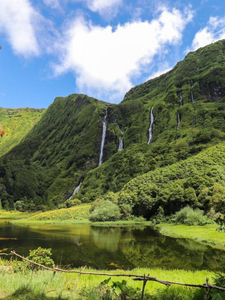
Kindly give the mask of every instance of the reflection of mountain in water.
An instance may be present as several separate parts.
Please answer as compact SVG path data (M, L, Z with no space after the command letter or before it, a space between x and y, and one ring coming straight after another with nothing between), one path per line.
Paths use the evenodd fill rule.
M201 244L193 240L189 239L185 239L179 238L181 239L177 239L177 243L182 246L186 249L192 251L207 251L207 246L203 244Z
M157 267L169 269L176 269L199 270L208 269L213 270L218 269L220 260L225 258L225 252L217 249L214 249L208 246L200 244L194 241L183 239L175 239L161 236L155 237L148 235L148 228L146 228L141 236L134 233L135 241L126 241L122 243L121 250L126 257L134 266L145 267Z
M32 228L16 226L7 223L1 224L0 231L0 236L18 238L15 240L8 240L0 241L0 249L7 248L10 250L15 250L19 253L26 256L29 254L29 250L39 247L48 248L52 248L53 259L56 263L73 267L89 266L98 269L114 269L118 268L125 269L131 269L137 267L152 267L172 269L177 268L191 270L199 270L203 269L216 270L220 268L220 260L225 260L225 251L212 248L206 245L200 244L194 241L186 239L175 239L163 236L156 231L149 227L139 227L135 228L121 227L91 227L88 225L69 225L62 226L54 225L42 226L38 228Z
M114 252L118 250L119 242L121 238L121 232L120 228L112 228L92 227L91 230L91 235L93 239L94 243L98 248L103 249L107 251Z

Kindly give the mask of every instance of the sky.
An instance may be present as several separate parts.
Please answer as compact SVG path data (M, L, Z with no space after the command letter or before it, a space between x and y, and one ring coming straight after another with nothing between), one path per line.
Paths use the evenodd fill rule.
M31 107L36 108L46 108L53 102L56 97L64 97L74 93L81 93L111 103L120 103L128 90L133 87L170 70L190 52L221 39L225 39L225 0L219 0L86 0L0 0L0 103L0 107L9 108Z

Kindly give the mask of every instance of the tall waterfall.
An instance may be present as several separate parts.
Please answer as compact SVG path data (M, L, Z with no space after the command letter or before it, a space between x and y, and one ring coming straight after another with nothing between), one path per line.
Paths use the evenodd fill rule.
M191 102L194 103L193 89L193 81L192 80L190 81L191 85Z
M177 93L179 100L179 106L182 107L183 105L182 92L177 92Z
M148 144L150 144L152 137L152 131L154 119L153 110L153 106L151 107L150 116L150 120L149 133Z
M81 185L81 181L80 183L74 190L72 194L69 199L69 200L77 193L78 193L79 190Z
M119 141L118 152L123 150L123 137L119 137Z
M102 135L101 144L100 153L99 160L99 164L98 164L99 166L102 165L103 154L103 150L105 141L106 134L107 124L107 109L106 111L106 115L105 115L103 120L102 122L103 126Z
M183 105L182 92L180 91L181 92L177 92L177 95L179 99L179 106L182 107ZM179 129L179 127L181 119L180 112L177 112L177 132Z
M181 113L177 112L177 131L179 129L180 121L181 121L180 114Z
M123 150L123 136L120 136L119 139L119 141L118 152ZM121 133L121 135L125 134L124 133L120 128L119 129Z

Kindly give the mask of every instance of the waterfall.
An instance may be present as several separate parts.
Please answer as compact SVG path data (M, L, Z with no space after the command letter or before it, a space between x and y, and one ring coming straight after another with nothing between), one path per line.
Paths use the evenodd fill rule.
M191 85L191 102L194 103L193 89L193 81L192 80L190 81Z
M196 124L196 117L197 116L193 115L193 126L197 125Z
M177 92L177 93L179 100L179 106L182 107L183 105L182 92Z
M118 152L123 150L123 137L121 136L120 135L119 140ZM122 136L124 133L120 128L119 129L121 133Z
M102 135L101 144L100 153L99 160L99 164L98 164L99 166L102 165L103 151L105 140L106 135L107 123L107 109L106 111L106 115L105 115L103 120L102 122L103 126Z
M177 92L177 93L179 100L179 106L182 107L183 105L182 92ZM177 112L177 132L179 129L179 127L181 119L180 112Z
M80 188L81 182L80 183L74 190L72 194L68 200L69 200L76 194L77 194Z
M179 129L180 121L181 121L180 114L181 113L177 112L177 131Z
M119 137L119 141L118 152L123 150L123 137Z
M150 144L152 137L152 132L154 119L153 110L153 106L151 107L150 116L150 120L149 133L148 144Z

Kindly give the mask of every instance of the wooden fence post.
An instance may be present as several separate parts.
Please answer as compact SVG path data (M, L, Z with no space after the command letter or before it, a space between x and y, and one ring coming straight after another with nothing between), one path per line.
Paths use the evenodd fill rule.
M143 280L143 284L142 291L141 300L144 300L144 292L147 281L145 278L145 274L144 273ZM148 276L149 276L149 275L148 274Z

